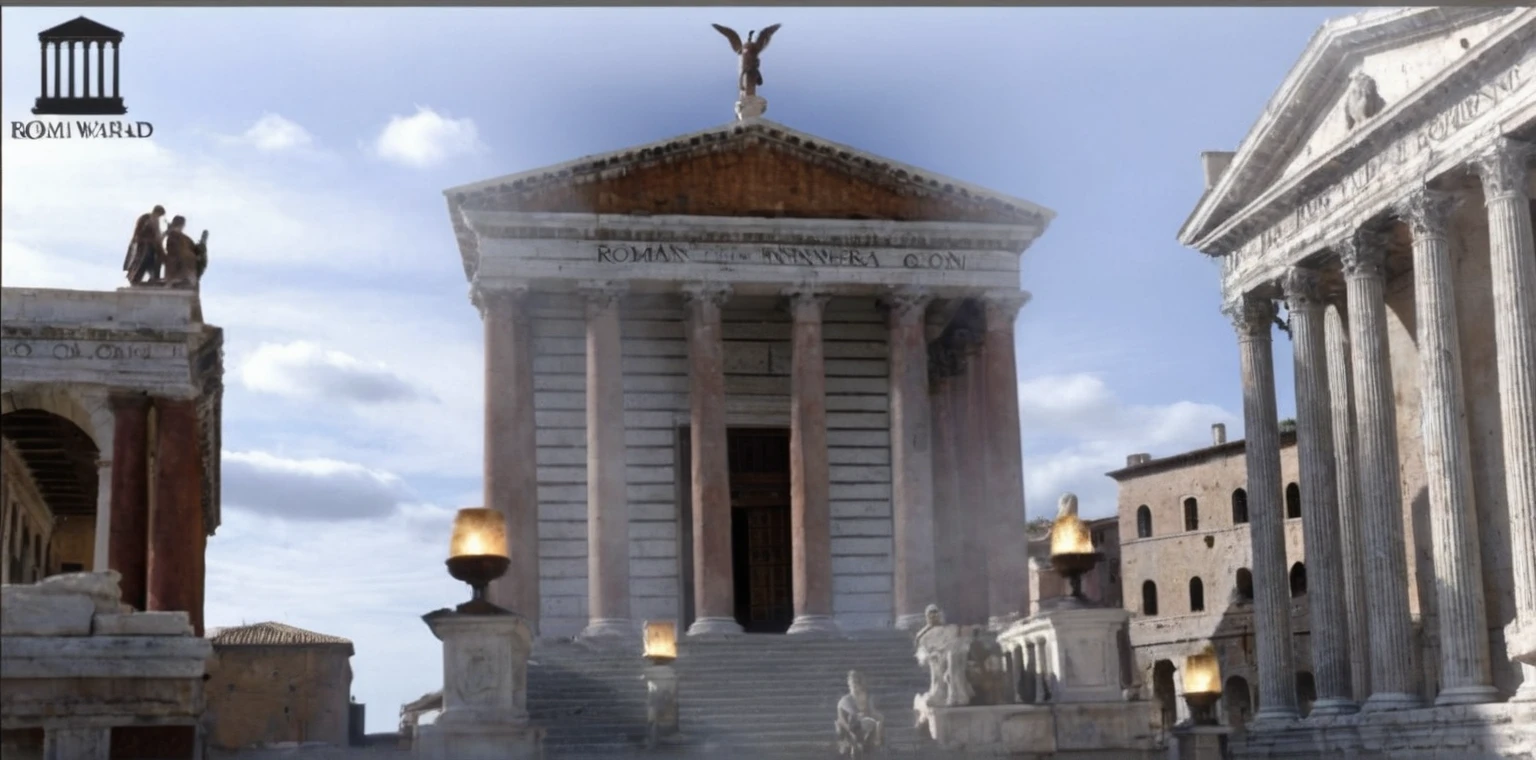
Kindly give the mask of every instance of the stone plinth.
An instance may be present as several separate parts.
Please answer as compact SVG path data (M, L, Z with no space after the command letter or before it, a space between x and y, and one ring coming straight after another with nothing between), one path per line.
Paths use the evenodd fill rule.
M543 730L529 725L526 703L526 673L532 641L531 629L523 618L514 614L470 615L442 609L423 618L444 647L444 685L441 712L432 723L418 726L413 749L416 757L425 760L513 760L539 757Z
M44 756L80 760L108 760L113 727L182 727L193 732L192 757L201 756L205 672L213 653L210 641L193 635L187 612L132 613L122 609L116 572L57 575L31 586L7 585L0 594L0 730L43 729Z
M1185 726L1173 731L1173 740L1175 747L1174 756L1179 760L1226 760L1227 756L1228 739L1231 729L1224 726Z
M670 664L648 665L643 672L647 688L646 702L648 730L647 745L654 746L659 742L675 740L679 733L678 694L678 678L675 668Z
M746 120L760 118L766 111L768 103L766 99L756 95L742 95L735 105L735 111L739 120Z
M946 751L963 752L968 756L1004 756L1017 754L1059 757L1148 758L1165 754L1158 709L1154 703L1116 701L1062 705L1005 705L932 708L928 725L932 738Z
M1056 704L1118 702L1123 699L1124 687L1121 676L1120 633L1128 625L1129 613L1123 609L1084 606L1067 601L1046 609L1036 616L1014 623L998 635L998 641L1005 651L1034 651L1039 670L1022 675L1026 679L1033 677L1045 686L1049 702Z

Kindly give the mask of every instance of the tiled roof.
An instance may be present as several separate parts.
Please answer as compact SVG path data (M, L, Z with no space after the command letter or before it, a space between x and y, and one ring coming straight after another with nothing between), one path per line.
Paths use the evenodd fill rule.
M343 645L351 649L353 643L345 638L318 633L276 622L264 622L248 625L211 629L207 635L215 646L290 646Z

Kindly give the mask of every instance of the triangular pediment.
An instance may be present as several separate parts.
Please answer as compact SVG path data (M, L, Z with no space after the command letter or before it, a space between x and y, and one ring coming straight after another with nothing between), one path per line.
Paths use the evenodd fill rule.
M1044 226L1053 212L1028 202L797 131L763 119L753 119L650 144L589 157L559 165L451 189L446 193L452 203L466 210L650 216L660 215L987 223Z
M89 39L122 40L124 36L121 32L85 17L81 16L39 33L39 38L45 40L66 39Z
M1404 102L1428 96L1426 85L1477 52L1480 44L1506 27L1519 8L1428 7L1399 9L1374 9L1327 22L1314 36L1220 176L1215 179L1179 236L1188 244L1248 205L1274 184L1309 171L1357 133L1371 128L1374 120Z

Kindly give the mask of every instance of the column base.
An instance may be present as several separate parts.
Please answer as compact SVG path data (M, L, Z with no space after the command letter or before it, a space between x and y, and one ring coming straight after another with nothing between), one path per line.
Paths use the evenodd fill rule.
M1308 716L1337 716L1354 714L1360 712L1360 706L1351 699L1339 697L1321 699L1314 702Z
M1480 704L1501 701L1502 696L1498 689L1492 686L1482 685L1443 689L1437 696L1434 703L1437 706Z
M921 629L926 623L926 617L924 613L911 613L897 616L893 627L898 630L911 631L915 631Z
M796 616L786 634L797 635L837 635L841 633L840 627L830 615L807 615Z
M729 635L742 634L743 630L739 623L733 618L723 617L703 617L695 620L688 628L687 636Z
M1418 709L1423 707L1423 702L1418 695L1406 693L1379 693L1371 695L1361 707L1361 712L1376 712Z
M583 640L600 639L638 638L641 632L632 620L625 618L600 618L591 620L584 630L579 634L578 638Z
M1282 707L1261 708L1255 715L1253 720L1255 724L1278 724L1296 721L1300 719L1299 711L1295 707L1286 706Z

